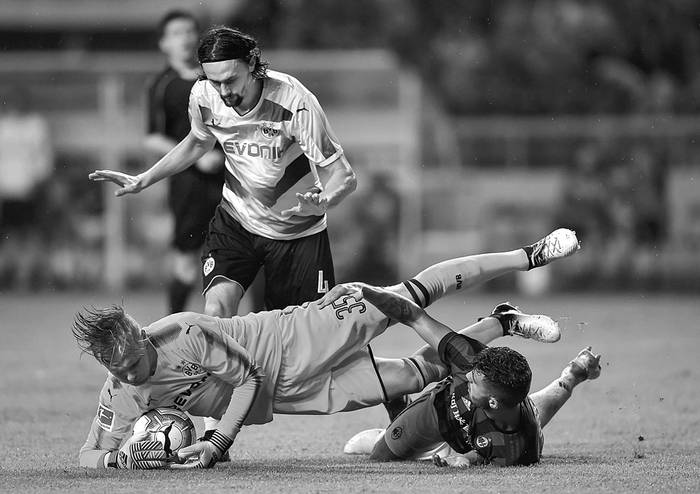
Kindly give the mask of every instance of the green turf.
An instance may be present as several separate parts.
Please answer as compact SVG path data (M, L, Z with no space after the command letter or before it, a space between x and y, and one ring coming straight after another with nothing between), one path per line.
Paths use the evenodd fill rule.
M232 450L233 462L218 465L212 470L195 472L90 470L77 467L77 453L85 438L105 372L90 358L80 356L69 332L71 317L81 304L119 302L121 297L93 294L27 296L0 294L0 491L21 492L71 491L76 492L221 492L233 490L255 492L386 492L399 491L452 492L700 492L700 393L699 336L700 306L696 297L662 296L563 296L529 299L510 297L529 310L560 317L565 328L561 342L550 346L509 338L493 343L511 345L529 357L534 374L533 390L551 381L579 349L589 344L603 355L603 374L598 381L583 384L545 430L546 440L542 464L533 467L502 469L484 467L460 471L414 463L379 464L341 454L344 441L359 430L386 425L385 413L379 408L326 417L277 416L272 424L244 428ZM430 312L456 328L469 323L504 297L471 293L469 299L438 303ZM378 355L404 355L420 344L409 329L392 328L373 345ZM164 305L161 295L137 293L123 297L128 309L140 322L158 318Z

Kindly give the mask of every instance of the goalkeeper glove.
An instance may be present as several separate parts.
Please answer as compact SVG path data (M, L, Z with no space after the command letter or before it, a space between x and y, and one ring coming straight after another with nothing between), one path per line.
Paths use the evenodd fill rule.
M216 430L206 431L204 436L195 444L182 449L178 453L178 457L183 464L175 464L170 467L175 468L212 468L233 443L232 439Z
M117 458L117 468L124 469L158 469L168 466L167 455L163 445L158 441L150 440L150 433L145 431L133 436L120 448Z

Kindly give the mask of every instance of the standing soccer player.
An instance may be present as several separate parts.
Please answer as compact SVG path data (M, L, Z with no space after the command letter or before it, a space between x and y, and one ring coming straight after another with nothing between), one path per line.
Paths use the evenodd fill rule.
M112 181L121 186L116 195L134 193L187 168L219 142L226 157L226 174L222 200L209 227L203 262L205 314L228 317L236 314L240 300L261 267L265 268L265 305L269 310L320 298L334 283L334 271L326 225L326 211L339 203L357 187L355 175L316 97L293 76L267 69L255 38L227 26L210 29L201 39L198 56L205 78L193 84L189 104L191 130L181 142L145 173L134 176L104 169L90 174L90 179Z
M171 279L168 286L168 304L169 314L184 311L189 296L198 278L201 253L209 223L221 198L224 179L224 157L220 149L213 149L186 169L168 179L168 205L174 220L172 268ZM144 144L145 148L160 158L174 148L190 131L188 105L191 88L202 74L196 56L199 37L198 20L188 12L176 10L166 14L159 23L159 48L166 57L167 65L155 78L148 89L148 132Z

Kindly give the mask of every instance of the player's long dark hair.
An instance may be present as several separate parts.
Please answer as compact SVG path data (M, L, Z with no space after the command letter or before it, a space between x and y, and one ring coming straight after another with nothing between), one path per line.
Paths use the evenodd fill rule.
M254 56L255 59L255 66L252 74L256 79L265 78L269 62L262 60L260 49L255 38L236 29L224 26L217 26L208 30L201 38L198 50L198 59L200 64L214 62L239 59L249 63Z
M501 391L499 399L506 407L512 407L523 401L529 393L532 376L531 370L525 357L516 351L506 347L489 347L477 354L474 368L482 373L487 381Z
M92 355L105 366L109 366L115 354L123 354L125 349L134 348L140 345L140 332L124 311L123 307L119 305L113 305L106 308L85 307L75 315L72 328L72 332L79 346L84 352Z

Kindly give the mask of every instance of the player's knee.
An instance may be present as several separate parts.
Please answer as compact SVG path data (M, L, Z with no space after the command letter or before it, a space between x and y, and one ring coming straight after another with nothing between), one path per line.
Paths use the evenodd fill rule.
M205 314L218 317L231 317L237 314L239 302L243 294L243 290L239 285L227 280L225 280L210 287L205 294Z
M384 436L382 436L376 443L370 455L371 460L384 462L401 460L402 458L393 453L389 447Z
M231 304L227 304L222 301L217 299L218 300L209 300L205 302L205 306L204 313L211 316L226 318L229 317L233 317L237 312L237 306L232 308Z

